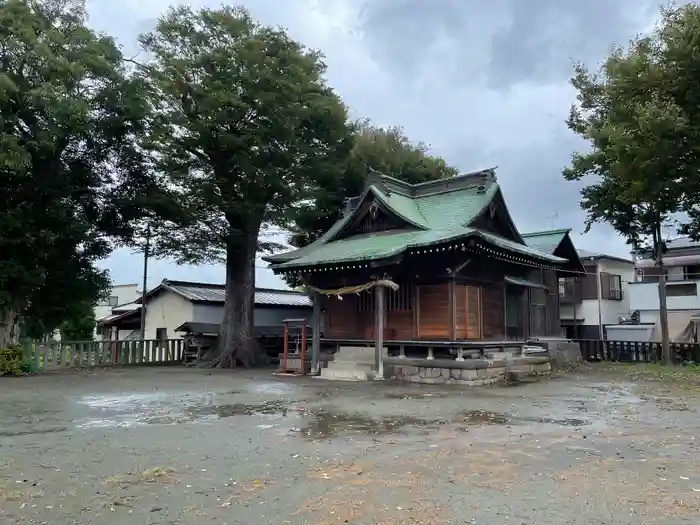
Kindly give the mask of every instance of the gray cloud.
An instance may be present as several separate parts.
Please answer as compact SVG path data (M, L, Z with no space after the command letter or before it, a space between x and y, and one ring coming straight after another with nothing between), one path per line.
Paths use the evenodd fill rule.
M447 0L432 2L417 0L373 0L365 2L360 21L364 34L381 60L391 67L403 72L418 68L430 68L434 63L455 62L454 73L465 79L476 74L487 79L489 87L500 90L525 81L545 82L562 80L570 76L572 60L598 61L613 43L624 44L646 26L658 8L657 0L568 0L495 0L483 1Z
M575 95L568 83L573 60L593 65L601 61L613 43L623 44L652 24L659 0L434 0L335 0L331 2L316 0L243 0L262 23L285 26L293 37L326 53L329 80L357 116L368 117L381 125L401 125L412 139L429 143L434 152L464 171L499 165L498 177L515 220L522 231L571 226L578 247L624 256L625 244L606 226L599 226L582 236L585 218L579 206L580 185L564 181L561 174L572 152L586 146L566 129L565 118ZM169 5L169 0L88 0L93 26L116 36L127 51L135 50L136 34L151 29L157 16ZM165 277L210 280L223 280L221 267L177 267L164 261L153 266L153 282ZM140 272L140 257L121 252L106 262L117 281L133 281ZM265 269L258 268L258 283L264 286L280 286L280 282ZM189 4L216 7L221 0L194 0Z

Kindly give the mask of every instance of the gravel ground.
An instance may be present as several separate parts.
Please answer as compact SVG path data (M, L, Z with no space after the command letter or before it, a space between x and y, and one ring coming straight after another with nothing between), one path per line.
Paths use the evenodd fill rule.
M700 458L698 454L700 397L690 392L676 391L654 383L630 383L608 374L585 373L514 387L473 388L397 384L392 382L340 383L308 378L278 378L268 370L212 372L180 368L130 368L0 380L0 524L256 524L493 524L670 525L700 522Z

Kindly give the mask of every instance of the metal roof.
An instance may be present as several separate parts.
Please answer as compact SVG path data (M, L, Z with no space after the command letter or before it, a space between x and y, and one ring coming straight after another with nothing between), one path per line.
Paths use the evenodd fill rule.
M116 321L121 320L128 318L132 316L136 317L137 312L140 316L140 305L137 305L136 309L115 312L98 320L97 321L97 325L100 326L108 325Z
M572 229L556 229L537 232L523 233L521 235L527 244L527 245L550 254L554 254L554 253L566 236Z
M208 302L225 303L225 286L216 284L179 281L163 280L161 284L149 292L147 296L151 296L162 290L169 290L192 302ZM305 293L287 290L256 288L254 301L256 305L284 306L293 307L312 307L312 302Z
M610 255L602 253L594 252L577 248L577 251L581 259L589 259L593 260L598 259L605 259L633 264L635 262L631 259L627 259L622 257Z

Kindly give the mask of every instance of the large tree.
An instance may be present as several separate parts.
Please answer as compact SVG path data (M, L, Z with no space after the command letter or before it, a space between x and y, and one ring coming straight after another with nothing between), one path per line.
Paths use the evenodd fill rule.
M326 172L321 184L316 187L310 198L294 207L290 216L292 234L290 238L291 245L303 246L315 240L331 227L341 216L346 198L360 195L363 190L367 174L371 169L410 183L417 183L458 174L458 170L448 165L442 158L430 155L428 146L421 142L415 143L411 142L401 129L396 127L388 128L376 127L366 120L356 123L353 127L353 146L346 158L336 163L335 168Z
M348 141L346 108L324 81L325 67L318 53L304 48L280 29L259 25L245 9L226 7L217 10L176 7L160 18L155 31L140 38L150 58L141 68L151 87L151 102L156 113L147 147L153 151L154 170L161 174L173 200L178 202L182 213L176 221L153 220L151 227L154 255L169 255L181 262L225 262L226 274L226 301L219 336L210 359L212 366L233 366L238 360L247 366L264 359L253 338L253 294L255 283L254 267L261 225L283 222L289 207L317 185L319 175L332 169Z
M700 167L700 85L696 82L700 71L700 12L695 4L663 11L659 25L650 35L637 38L626 48L616 47L598 71L592 72L582 65L577 66L572 82L578 93L578 103L573 106L568 121L569 128L589 142L590 150L573 155L571 167L563 171L567 180L593 179L583 190L581 205L588 212L587 229L597 221L608 223L637 249L650 249L654 255L659 279L658 289L663 362L671 363L666 301L666 288L663 257L666 247L664 233L666 225L677 223L677 213L685 208L694 209L697 205L696 190L700 185L698 174Z
M106 274L95 267L95 262L110 252L109 236L120 230L125 219L139 213L132 206L119 207L113 196L132 192L140 185L140 173L128 159L133 158L135 139L147 108L143 101L140 82L130 79L119 50L112 39L95 33L86 27L84 6L78 0L0 0L0 178L2 185L0 196L0 348L18 339L18 321L25 317L29 335L51 332L72 315L74 309L95 301L103 294L108 283Z

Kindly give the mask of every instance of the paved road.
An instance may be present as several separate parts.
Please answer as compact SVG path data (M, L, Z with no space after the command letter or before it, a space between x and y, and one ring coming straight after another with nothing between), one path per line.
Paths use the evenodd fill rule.
M273 377L269 371L214 371L142 368L0 380L0 522L4 524L256 524L410 524L623 525L699 523L700 510L699 400L688 394L679 395L652 384L629 384L616 378L589 373L520 386L471 389L385 383L330 383L321 380Z

